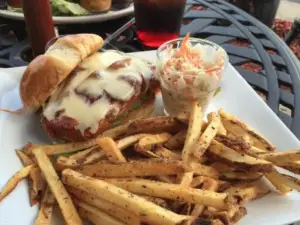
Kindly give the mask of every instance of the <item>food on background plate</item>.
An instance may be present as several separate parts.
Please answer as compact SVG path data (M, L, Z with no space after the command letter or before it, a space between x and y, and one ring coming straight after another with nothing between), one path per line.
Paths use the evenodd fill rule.
M80 0L80 5L84 8L90 12L103 12L107 11L111 8L112 0Z
M103 42L102 38L93 34L80 34L76 35L68 35L58 39L53 45L49 47L45 54L38 57L29 64L23 75L20 86L20 94L24 107L28 111L38 111L41 107L41 121L46 131L51 137L71 141L79 141L93 138L99 136L103 131L123 123L131 119L144 117L150 115L154 107L156 86L158 84L154 76L154 69L152 64L144 60L115 51L107 51L103 53L96 52L102 46Z
M189 38L189 34L183 39L178 39L170 41L164 44L158 49L157 56L157 76L160 81L165 113L176 116L188 115L191 110L191 104L195 101L201 105L203 111L206 111L206 109L211 100L218 89L228 62L228 57L225 51L219 46L211 42L201 39Z
M79 4L78 3L65 0L51 0L50 3L51 8L52 12L52 15L57 16L81 16L88 15L89 13L89 11L87 10Z
M12 192L18 183L25 178L31 179L30 172L37 169L47 182L47 186L36 200L41 204L39 215L36 220L36 224L50 225L53 212L53 206L57 202L67 224L82 224L82 220L87 220L95 224L105 224L128 225L140 225L146 223L150 225L168 224L172 225L185 224L204 224L227 225L235 224L247 214L246 203L261 198L273 192L271 184L283 195L293 190L300 191L300 182L297 178L285 174L277 168L282 164L297 168L300 152L296 150L276 153L259 147L265 147L260 143L270 143L260 134L260 142L252 141L240 135L234 135L235 130L223 124L235 123L238 119L223 110L210 114L209 122L203 127L201 107L194 101L192 112L188 121L183 122L173 117L152 117L133 120L104 132L102 136L87 141L53 145L27 144L23 150L16 152L25 166L11 178L3 189L0 195L0 201ZM247 136L249 129L252 133L258 133L245 123L239 120L244 125L242 134ZM58 156L67 152L70 156ZM212 126L218 131L212 133ZM198 154L197 149L201 149L201 155ZM61 161L62 157L67 161ZM221 115L227 114L226 118Z
M103 13L109 11L111 7L111 1L113 0L50 0L50 4L53 16L85 16L90 14L91 13ZM23 13L23 9L21 8L16 8L12 6L8 6L8 11L14 12ZM123 5L123 8L127 6Z

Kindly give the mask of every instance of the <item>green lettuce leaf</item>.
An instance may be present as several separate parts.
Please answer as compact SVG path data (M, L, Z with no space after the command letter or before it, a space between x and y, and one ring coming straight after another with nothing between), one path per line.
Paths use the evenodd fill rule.
M77 0L68 0L70 1L62 0L51 0L50 5L51 3L52 15L55 16L81 16L88 15L89 13L86 9L82 8L79 3L81 1ZM8 11L12 12L23 13L23 9L21 8L15 8L8 6Z
M52 14L55 16L79 16L88 15L89 12L78 4L74 3L64 0L51 0L51 2Z
M15 8L8 6L8 11L12 12L23 13L23 9L21 8Z
M132 104L131 108L121 116L118 120L114 121L114 124L113 122L112 127L116 127L123 124L126 118L129 113L130 112L141 107L143 103L144 102L148 100L149 98L150 97L146 95L142 97L140 97L142 98L138 101Z

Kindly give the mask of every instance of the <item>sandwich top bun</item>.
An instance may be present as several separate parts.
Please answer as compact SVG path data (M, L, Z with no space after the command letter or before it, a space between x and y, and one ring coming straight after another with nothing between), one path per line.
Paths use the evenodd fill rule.
M39 56L32 61L28 66L22 77L20 85L20 94L24 107L32 111L37 111L55 91L56 89L65 78L70 75L76 66L84 59L101 48L103 44L103 40L100 36L93 34L77 34L75 35L70 35L60 38L48 49L44 55Z
M91 12L103 12L107 11L111 8L112 0L80 0L80 5L87 10Z

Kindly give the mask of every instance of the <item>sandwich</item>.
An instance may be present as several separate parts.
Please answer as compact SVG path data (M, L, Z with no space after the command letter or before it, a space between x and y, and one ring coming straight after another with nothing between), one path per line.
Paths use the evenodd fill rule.
M103 44L102 38L93 34L80 34L76 35L69 35L58 39L53 45L49 47L45 54L37 57L29 64L21 79L20 88L20 96L24 107L21 111L39 112L41 118L41 122L45 130L52 138L61 139L69 141L81 141L97 137L103 132L108 129L121 124L126 121L137 118L148 117L152 112L154 107L155 97L155 91L157 87L157 82L154 77L154 67L148 62L138 58L116 51L97 52Z

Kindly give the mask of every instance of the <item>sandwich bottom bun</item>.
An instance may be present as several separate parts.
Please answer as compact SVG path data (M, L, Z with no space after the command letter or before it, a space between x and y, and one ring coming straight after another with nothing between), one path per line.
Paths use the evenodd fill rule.
M98 130L94 133L92 133L87 130L82 134L81 130L76 129L76 122L74 122L72 118L68 118L66 117L62 120L55 120L49 121L43 116L41 116L41 122L45 130L49 136L56 139L60 139L73 142L82 141L94 138L100 135L106 130L120 125L128 121L136 119L141 118L149 117L152 113L154 109L156 96L154 87L153 90L150 90L137 101L133 103L129 109L122 113L116 118L112 119L108 118L100 121L95 121L95 123L98 123Z

